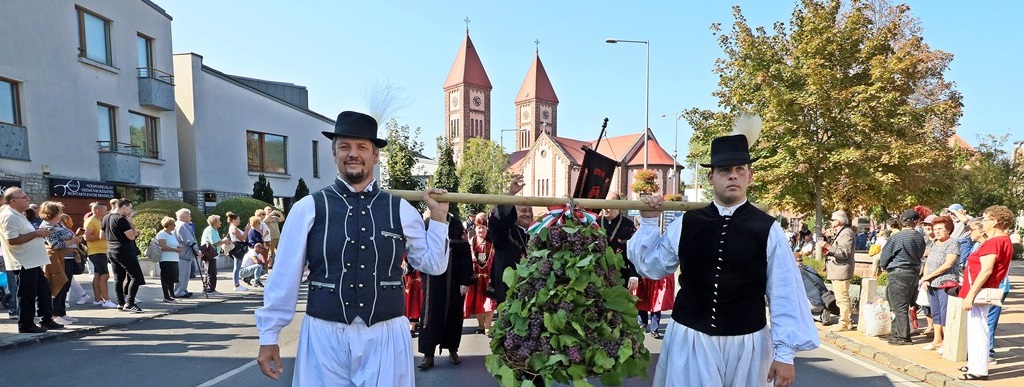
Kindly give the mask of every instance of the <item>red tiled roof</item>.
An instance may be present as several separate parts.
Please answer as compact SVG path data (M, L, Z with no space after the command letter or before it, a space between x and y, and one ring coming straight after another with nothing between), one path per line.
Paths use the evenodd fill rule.
M663 148L659 144L652 134L648 138L647 144L648 150L647 165L665 165L670 166L676 163L670 154ZM642 166L644 163L644 152L642 146L626 164L629 166Z
M966 150L973 152L976 150L970 145L961 137L957 134L953 134L948 140L949 146L952 147L959 147Z
M471 40L467 31L466 37L456 57L452 67L444 84L443 89L461 84L466 84L481 87L490 90L492 86L480 59Z
M516 151L509 154L508 159L508 165L510 168L514 166L518 163L525 157L529 150L519 150L521 151Z
M559 102L541 61L538 52L530 68L514 102L518 103L532 99L536 99L555 103Z
M612 137L601 139L597 152L614 160L622 162L628 156L629 152L638 142L642 134L638 133ZM598 141L591 141L591 147L593 150L593 145Z
M550 137L570 158L576 165L581 165L583 160L584 155L583 146L590 146L590 142L560 137L550 136Z

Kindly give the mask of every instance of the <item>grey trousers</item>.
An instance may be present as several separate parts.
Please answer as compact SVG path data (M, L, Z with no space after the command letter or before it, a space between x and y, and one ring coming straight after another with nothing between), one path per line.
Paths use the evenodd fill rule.
M186 258L181 258L178 262L179 271L177 284L174 291L174 296L179 297L184 296L188 291L188 285L192 267L194 263L194 258L184 259Z

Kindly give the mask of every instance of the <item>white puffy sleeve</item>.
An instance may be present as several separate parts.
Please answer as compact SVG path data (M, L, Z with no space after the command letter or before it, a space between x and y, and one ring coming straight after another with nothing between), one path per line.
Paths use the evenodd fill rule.
M429 275L439 275L444 273L448 266L448 224L430 220L430 228L425 228L422 216L410 203L401 198L400 211L403 233L406 239L406 247L407 259L410 266Z
M660 279L675 273L679 266L679 254L678 250L682 224L683 214L669 224L664 234L660 233L658 218L641 218L639 226L633 236L627 242L627 257L634 265L641 276L652 279Z
M819 346L819 338L810 312L802 279L780 224L776 221L770 230L767 246L768 265L767 292L770 316L770 330L775 353L774 360L793 365L795 353L799 351L813 350Z

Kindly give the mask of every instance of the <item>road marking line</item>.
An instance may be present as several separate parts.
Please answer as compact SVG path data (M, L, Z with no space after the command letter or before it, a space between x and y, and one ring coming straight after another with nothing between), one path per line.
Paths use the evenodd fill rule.
M199 385L198 387L208 387L213 386L239 373L252 366L257 364L257 360L253 360L241 366L219 376L204 383Z
M829 345L822 344L819 348L824 349L845 359L851 361L860 366L869 370L893 377L898 381L900 385L907 383L910 385L923 385L924 382L909 378L893 370L884 368L874 364L870 364L852 355L846 353Z

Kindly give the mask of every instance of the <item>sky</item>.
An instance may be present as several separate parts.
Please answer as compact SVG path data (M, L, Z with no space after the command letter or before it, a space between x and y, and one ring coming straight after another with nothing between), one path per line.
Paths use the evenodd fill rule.
M675 113L692 107L716 109L717 78L712 72L715 59L724 56L709 28L714 23L733 24L732 5L739 5L751 25L769 26L775 21L789 21L795 2L782 0L718 1L677 0L673 1L386 1L154 0L172 16L174 53L194 52L203 56L205 65L229 74L298 84L308 87L310 109L332 118L344 110L366 110L366 94L373 85L387 82L403 90L407 105L395 114L400 123L421 128L426 155L435 155L435 140L445 126L443 84L466 33L465 18L470 18L469 32L492 84L491 139L497 142L502 130L514 128L514 100L537 49L558 97L558 136L589 140L596 139L603 118L609 118L608 136L641 133L645 119L645 46L641 44L606 44L605 38L650 40L649 124L662 146L671 153L678 134L678 154L685 155L691 129L684 120L675 121ZM1015 112L1024 83L1020 70L1024 36L1017 29L1024 1L982 1L910 0L911 14L920 20L925 41L933 48L956 55L945 77L955 82L965 104L957 133L974 146L980 135L1012 132L1010 142L1024 140L1024 116ZM504 132L506 149L515 142L512 133Z

